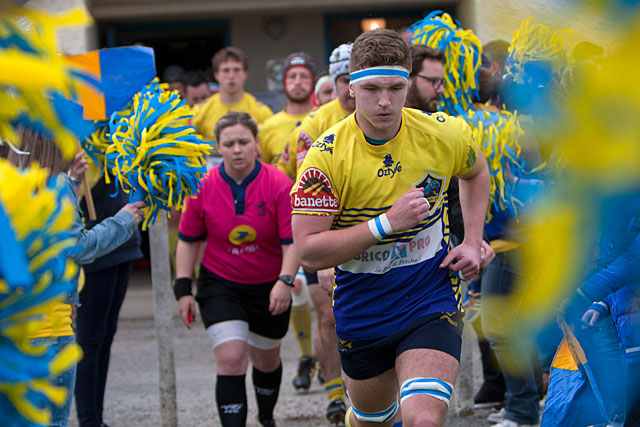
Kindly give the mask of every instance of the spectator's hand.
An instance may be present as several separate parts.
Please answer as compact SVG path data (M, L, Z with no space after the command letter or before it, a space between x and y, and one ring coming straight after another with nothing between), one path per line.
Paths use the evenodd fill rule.
M600 317L600 312L594 309L589 309L583 314L582 319L582 321L586 324L590 326L594 326L596 324Z
M496 255L494 251L491 247L487 242L483 240L481 250L481 254L480 267L482 271L489 265Z
M335 275L333 267L321 270L317 272L319 286L331 296L333 292L334 280Z
M445 258L439 267L444 268L448 267L452 271L456 272L460 271L464 279L469 281L478 279L480 275L481 246L471 245L463 241L461 244L452 249L450 253Z
M126 204L121 210L127 212L132 215L139 225L144 217L144 213L142 209L146 206L144 201L140 201L130 204Z
M407 230L415 226L427 217L430 207L428 202L424 196L423 188L414 188L401 195L386 214L392 229L396 232Z
M270 294L270 301L269 310L272 315L277 315L282 313L287 310L291 302L291 290L293 289L281 281L279 279L273 287Z
M196 309L195 298L191 295L186 295L181 297L178 301L178 307L182 321L189 330L191 322L195 319Z
M82 181L88 168L87 161L82 150L76 154L72 163L69 169L69 177L77 181Z
M589 308L592 302L588 300L577 292L574 292L570 297L563 300L561 304L559 309L561 313L563 313L565 318L568 323L580 322L582 318L585 313Z

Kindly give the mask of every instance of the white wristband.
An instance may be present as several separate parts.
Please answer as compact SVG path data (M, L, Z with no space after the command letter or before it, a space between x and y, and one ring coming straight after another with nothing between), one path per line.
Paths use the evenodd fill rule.
M382 214L368 221L368 225L370 230L373 235L377 240L381 240L385 238L394 232L389 221L386 214Z

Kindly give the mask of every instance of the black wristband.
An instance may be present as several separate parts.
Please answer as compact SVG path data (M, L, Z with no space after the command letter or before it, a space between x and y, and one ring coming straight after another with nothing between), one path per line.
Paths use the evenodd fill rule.
M173 286L174 294L177 300L184 296L188 295L192 295L192 291L191 287L192 283L192 278L183 277L181 278L175 278Z

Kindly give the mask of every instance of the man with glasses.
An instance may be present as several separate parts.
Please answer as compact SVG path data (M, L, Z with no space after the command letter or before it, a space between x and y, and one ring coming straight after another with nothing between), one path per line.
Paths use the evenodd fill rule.
M408 91L405 103L405 107L413 108L432 113L437 112L440 99L440 95L444 94L444 69L443 64L444 54L441 50L435 49L422 45L411 45L410 48L412 64L412 71L409 78L408 85Z

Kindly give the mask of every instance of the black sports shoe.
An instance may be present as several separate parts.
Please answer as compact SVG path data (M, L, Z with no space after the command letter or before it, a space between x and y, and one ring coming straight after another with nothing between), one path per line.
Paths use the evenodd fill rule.
M307 391L311 385L311 380L315 373L316 361L315 357L309 356L304 356L300 358L296 375L293 378L292 383L297 392Z
M326 417L331 423L335 424L339 424L344 422L346 412L347 408L342 398L337 398L329 402L326 411Z
M259 415L257 418L260 425L260 426L265 427L276 427L276 424L273 418L266 420L262 420Z

